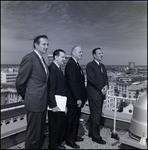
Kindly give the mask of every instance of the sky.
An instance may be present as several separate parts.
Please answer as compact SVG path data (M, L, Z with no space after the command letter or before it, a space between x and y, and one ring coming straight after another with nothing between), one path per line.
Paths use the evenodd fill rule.
M49 39L49 47L46 55L44 54L45 61L48 62L47 54L52 54L54 50L60 48L66 51L66 55L70 55L72 47L76 45L81 46L83 51L83 56L79 63L84 65L93 60L92 51L95 48L100 47L103 52L103 58L102 62L106 65L127 65L131 62L135 62L135 65L147 65L147 1L74 1L1 1L1 64L19 64L25 55L33 50L33 38L38 35L43 34L47 35Z

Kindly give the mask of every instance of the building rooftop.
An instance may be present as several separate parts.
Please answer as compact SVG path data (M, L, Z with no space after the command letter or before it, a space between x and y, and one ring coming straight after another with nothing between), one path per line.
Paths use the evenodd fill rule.
M100 133L102 137L106 142L106 144L104 145L99 144L92 141L91 138L88 137L88 126L87 122L83 121L84 122L80 122L79 131L79 133L78 134L82 136L84 139L85 140L81 142L77 142L78 145L80 145L80 149L120 149L120 147L121 143L117 140L113 138L111 138L111 136L112 132L110 128L105 128L107 127L102 126ZM7 149L24 149L25 142L21 142L23 143L20 143L12 147L11 147ZM43 145L42 149L48 149L49 142L47 141L49 140L48 131L47 132L45 139L44 145ZM119 138L124 135L127 131L121 130L117 130L116 133L117 133ZM67 150L68 149L72 149L72 148L66 145L64 141L63 143Z

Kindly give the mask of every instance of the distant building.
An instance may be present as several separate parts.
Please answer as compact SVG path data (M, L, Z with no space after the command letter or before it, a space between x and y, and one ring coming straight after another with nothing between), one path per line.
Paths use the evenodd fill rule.
M18 72L19 66L21 65L17 64L1 64L1 73L2 71L7 72L12 71L15 72L13 71Z
M137 72L137 68L135 66L135 62L129 62L129 66L126 72L128 74L136 74Z
M147 80L141 82L137 82L139 81L132 83L133 84L129 86L129 98L138 98L144 95L146 95L147 89Z
M134 98L138 99L137 98L142 96L143 94L144 96L147 90L147 81L140 81L142 82L138 81L134 82L122 81L119 80L114 82L116 83L115 87L115 95L118 96L122 96L128 98Z
M114 89L115 83L111 82L109 83L109 87L106 94L106 98L103 103L103 109L110 109L114 107L114 98L109 96L114 96Z
M53 55L51 54L49 54L48 57L48 65L50 65L52 63L53 59Z
M129 62L129 69L134 69L135 67L135 62Z
M1 71L1 83L10 83L15 84L16 78L17 74L18 76L18 71L14 71L14 70L9 68L7 71Z
M1 83L1 105L5 105L15 103L22 101L21 97L17 92L16 88L14 84L5 83Z
M115 81L115 84L116 82L115 88L118 94L117 96L129 97L128 88L129 90L129 85L131 85L131 83L130 82L126 82L122 81L118 80L120 81Z
M131 77L121 76L119 77L117 77L117 82L122 83L128 83L132 81Z

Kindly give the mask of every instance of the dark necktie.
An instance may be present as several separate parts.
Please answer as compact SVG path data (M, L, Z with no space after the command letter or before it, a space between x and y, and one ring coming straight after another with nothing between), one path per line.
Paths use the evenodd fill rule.
M103 74L103 71L101 63L99 63L100 72Z
M59 68L60 71L63 75L63 72L60 66Z
M82 75L83 75L83 72L78 62L77 61L77 65Z

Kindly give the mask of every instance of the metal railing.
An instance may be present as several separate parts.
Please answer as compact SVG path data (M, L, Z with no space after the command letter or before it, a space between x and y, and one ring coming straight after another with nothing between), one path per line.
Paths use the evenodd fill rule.
M1 120L1 139L17 133L22 132L22 130L25 130L26 126L26 117L23 118L25 119L20 119L20 116L16 116L14 120L14 117L6 120ZM121 99L127 101L125 100L131 101L135 101L136 99L127 98L123 97L120 97L108 95L105 97L107 97L105 101L104 108L108 110L109 112L113 112L114 110L113 116L112 114L112 119L114 119L114 128L113 133L116 133L116 125L117 115L116 117L117 111L117 100ZM21 106L17 106L9 108L2 109L1 112L5 112L10 110L19 109L17 108L22 108L25 106L23 105L19 105ZM47 116L46 123L48 123L48 114ZM25 113L24 115L26 116Z
M113 133L116 134L116 122L117 116L116 118L117 110L117 99L127 100L130 101L134 101L134 103L137 99L130 98L120 97L107 95L107 97L115 99L114 100L114 122ZM110 106L110 108L111 108L111 107Z

